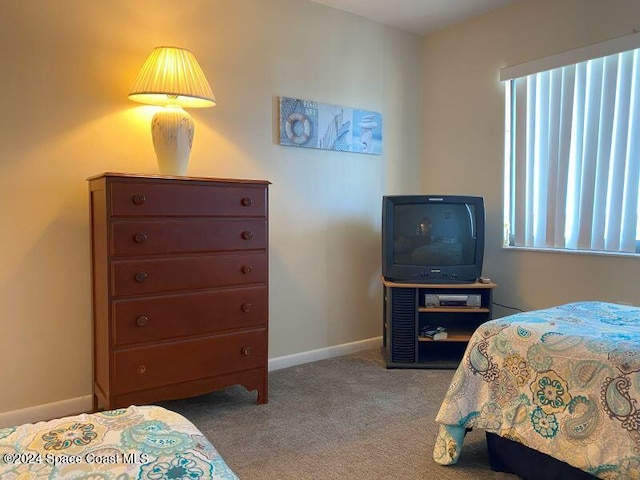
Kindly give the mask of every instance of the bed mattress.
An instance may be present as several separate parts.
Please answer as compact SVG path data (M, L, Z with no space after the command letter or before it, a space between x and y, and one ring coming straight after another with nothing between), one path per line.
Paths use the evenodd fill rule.
M179 414L157 406L133 406L129 408L82 415L8 428L0 429L0 476L1 480L36 479L40 480L53 479L120 480L141 479L237 480L237 476L233 473L213 446L194 425Z
M472 336L462 361L455 373L436 419L440 425L433 458L440 464L454 464L460 454L466 428L480 428L544 453L599 478L640 478L640 308L603 302L578 302L536 311L522 313L484 323Z

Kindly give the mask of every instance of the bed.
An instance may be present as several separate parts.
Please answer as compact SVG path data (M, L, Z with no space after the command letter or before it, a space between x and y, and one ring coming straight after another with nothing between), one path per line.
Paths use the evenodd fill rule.
M0 478L4 480L27 479L127 480L131 479L150 480L179 479L202 480L237 480L237 476L232 472L213 446L194 425L179 414L157 406L132 406L128 408L91 414L85 414L48 421L0 429Z
M455 464L460 454L467 429L480 428L486 430L488 439L500 441L490 454L503 452L503 459L511 457L511 467L504 469L525 478L537 478L532 470L541 460L534 456L533 463L519 465L521 452L531 452L588 477L607 479L640 478L640 308L603 302L577 302L546 309L521 313L485 323L476 330L455 373L436 418L440 426L433 454L435 462L445 465ZM557 474L554 478L567 478L565 474ZM516 446L518 450L508 451L510 445ZM543 478L552 478L548 472Z

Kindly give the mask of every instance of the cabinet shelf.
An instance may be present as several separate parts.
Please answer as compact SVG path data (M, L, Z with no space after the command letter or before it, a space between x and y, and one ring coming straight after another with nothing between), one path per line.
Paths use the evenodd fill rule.
M491 309L484 307L428 307L418 307L418 312L425 312L454 313L489 313Z
M447 342L467 342L471 339L472 334L468 332L458 331L447 331L447 338L443 339L436 340L426 337L418 337L418 342L434 342L438 343Z
M384 291L383 346L387 368L428 368L451 369L457 367L469 341L478 326L492 318L492 292L497 285L493 283L443 284L396 283L383 279ZM472 295L478 306L473 307L453 306L426 306L426 302L439 295L459 296ZM425 337L420 337L418 331L426 327L444 327L448 335L446 339L435 340Z

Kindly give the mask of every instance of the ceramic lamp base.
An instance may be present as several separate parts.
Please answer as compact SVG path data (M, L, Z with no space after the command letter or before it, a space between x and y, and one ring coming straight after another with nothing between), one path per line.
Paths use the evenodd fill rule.
M160 173L166 175L182 176L186 175L194 134L194 122L190 115L179 106L168 105L153 116L151 127L153 142L158 162Z

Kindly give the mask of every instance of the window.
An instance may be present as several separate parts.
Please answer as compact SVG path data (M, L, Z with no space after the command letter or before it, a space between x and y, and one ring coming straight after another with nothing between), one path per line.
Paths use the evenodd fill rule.
M501 79L506 81L505 138L505 217L504 246L626 254L640 254L640 39L635 35L501 70Z

